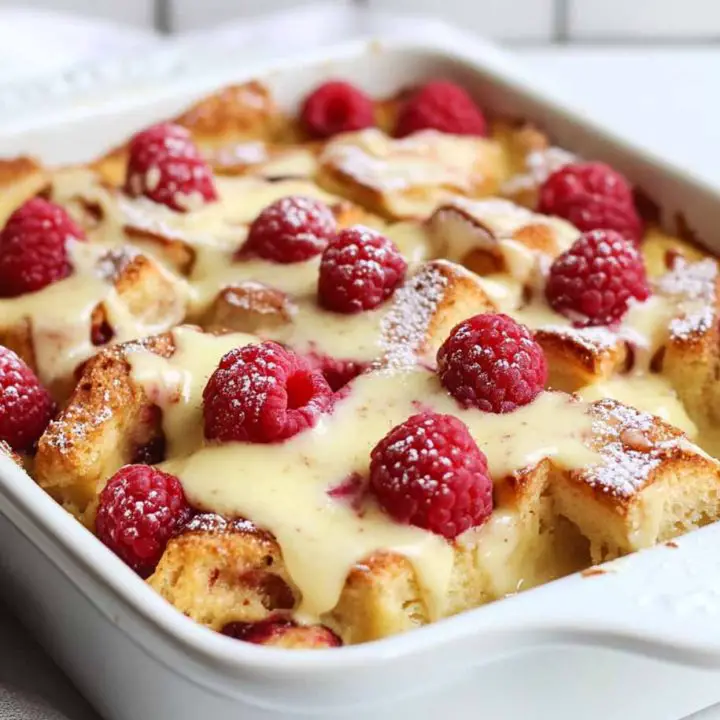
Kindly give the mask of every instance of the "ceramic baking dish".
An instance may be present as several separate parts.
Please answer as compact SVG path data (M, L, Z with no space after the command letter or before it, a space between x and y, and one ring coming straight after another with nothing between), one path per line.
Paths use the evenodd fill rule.
M112 720L188 720L227 718L254 720L303 717L349 718L493 718L674 720L720 700L720 523L673 542L610 564L601 572L573 576L398 637L363 645L327 651L284 651L240 643L196 625L167 604L10 462L0 457L0 586L17 612L101 713ZM71 112L62 122L39 120L27 131L0 135L0 155L34 152L51 161L79 160L92 155L139 126L181 108L198 95L228 81L259 77L269 84L281 102L291 108L310 87L328 76L345 76L379 96L426 77L445 76L465 84L493 111L532 119L549 131L560 145L592 158L603 158L627 174L663 207L665 221L672 224L679 212L707 243L720 250L714 231L720 195L653 157L624 143L543 91L498 50L448 29L410 39L399 36L357 41L269 64L247 63L184 79L168 78L154 93Z

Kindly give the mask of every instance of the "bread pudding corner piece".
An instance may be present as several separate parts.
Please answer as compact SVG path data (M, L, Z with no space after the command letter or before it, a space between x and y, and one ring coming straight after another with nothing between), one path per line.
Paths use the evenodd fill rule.
M714 455L720 453L720 433L717 428L720 412L717 408L720 397L718 378L720 371L720 341L718 324L720 320L720 277L717 261L709 258L698 262L687 262L680 258L671 270L656 281L656 291L668 299L678 309L669 324L668 339L656 361L659 370L671 383L699 430L699 443Z
M502 174L503 160L501 148L491 139L449 135L433 131L424 131L402 139L393 139L375 128L344 134L329 140L321 153L318 182L329 191L347 198L390 220L425 219L443 199L453 195L484 196L494 194Z
M251 81L240 85L230 85L200 99L171 121L188 129L201 149L211 155L219 146L229 146L250 141L274 142L294 138L293 124L278 108L268 89L261 82ZM127 158L127 144L110 151L95 162L92 167L111 185L120 186L124 183Z
M99 349L114 339L124 340L133 339L127 335L146 334L146 329L152 328L151 332L172 327L184 319L186 301L185 292L168 273L152 259L129 248L119 248L100 255L94 269L110 286L111 292L105 297L99 295L92 311L83 343ZM0 324L0 344L12 349L36 372L43 374L43 368L39 356L45 348L38 345L46 334L52 333L53 329L44 329L38 334L32 315L24 316L15 312L8 324ZM58 374L46 379L54 396L63 401L75 385L75 375L71 372L67 374ZM61 339L48 337L56 352L58 343L62 346L62 329L55 328ZM4 302L15 303L22 310L23 296ZM65 282L81 283L83 278L70 276ZM58 297L48 297L47 302L58 302ZM52 284L47 290L54 291Z
M681 431L656 417L611 400L601 400L591 406L593 421L593 443L601 458L600 464L582 470L555 473L551 483L553 499L559 513L569 519L589 541L592 561L601 562L668 540L720 518L720 464L690 442Z
M228 521L214 514L200 514L194 518L182 532L170 541L153 575L148 578L148 584L179 610L199 623L218 631L230 622L255 622L264 620L275 611L291 611L296 605L298 594L283 564L279 546L271 535L257 528L250 522L239 520Z
M10 214L23 204L27 200L44 190L49 182L49 171L33 158L24 156L19 156L11 159L0 159L0 227L4 226Z
M102 351L87 362L66 407L50 424L38 443L34 475L37 483L74 515L87 524L92 525L98 495L108 477L121 466L162 448L161 417L142 387L133 381L126 352L141 347L162 357L170 357L174 351L173 334L166 334L118 345Z

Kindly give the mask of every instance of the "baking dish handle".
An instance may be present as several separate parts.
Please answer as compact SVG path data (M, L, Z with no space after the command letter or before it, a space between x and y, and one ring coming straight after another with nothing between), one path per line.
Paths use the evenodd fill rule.
M678 539L583 572L510 599L508 603L498 603L483 610L512 611L508 619L514 618L516 629L521 631L520 645L542 645L561 642L611 648L658 657L677 663L695 666L720 667L720 522ZM495 629L506 623L495 617Z

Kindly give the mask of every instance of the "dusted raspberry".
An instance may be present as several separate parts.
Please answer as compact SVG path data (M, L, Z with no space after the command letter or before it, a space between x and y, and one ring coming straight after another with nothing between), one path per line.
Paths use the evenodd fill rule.
M336 224L333 213L325 204L318 200L300 196L288 196L274 202L262 210L250 226L247 240L242 249L242 253L249 252L268 260L280 263L294 263L304 261L322 252L335 232Z
M53 415L55 408L53 401L32 370L11 350L0 345L0 440L7 442L17 452L30 451L44 431Z
M597 162L567 164L550 175L540 189L539 211L544 214L560 216L570 222L583 232L598 229L611 229L621 233L634 242L639 243L642 238L643 226L634 204L632 188L626 179L607 165Z
M305 100L301 113L301 121L307 133L312 137L322 139L341 133L361 130L375 125L373 101L363 92L349 83L341 81L329 81L316 88Z
M547 300L554 310L574 321L576 326L608 325L620 320L627 310L631 300L646 300L650 294L643 258L636 246L619 233L611 230L595 230L584 234L565 252L556 258L551 267L545 290Z
M68 276L73 271L67 252L68 240L85 240L85 235L64 209L41 198L32 198L12 213L0 234L0 297L14 297L39 290Z
M183 524L191 517L192 511L185 497L182 486L176 477L146 465L127 465L116 472L100 494L96 522L96 533L99 539L112 550L129 566L144 578L152 574L164 551L168 541Z
M341 313L352 314L377 307L391 295L404 278L407 264L394 243L382 235L362 226L354 226L340 231L324 251L320 266L318 286L319 301L326 309Z
M333 391L336 392L342 388L348 383L367 369L369 365L367 362L335 358L331 356L319 353L309 353L306 357L312 368L320 371L323 375Z
M342 645L340 638L328 628L322 625L302 626L289 619L277 619L272 617L265 620L254 622L232 622L225 625L222 630L222 634L243 641L262 645L287 648L310 649L337 647Z
M493 484L488 472L486 457L478 447L465 425L454 416L425 412L413 416L393 429L376 445L371 454L370 475L370 487L385 511L398 522L411 524L451 539L472 527L478 526L485 522L492 512L493 504L492 492Z
M487 124L483 113L464 89L454 83L446 81L433 81L422 86L407 102L400 111L395 132L396 136L403 137L419 131L431 129L450 134L482 136L487 135Z
M214 201L218 197L211 168L202 156L186 129L170 123L162 123L151 127L135 135L130 142L128 163L124 188L126 193L132 197L144 196L157 203L165 205L175 211L184 212L201 207L204 203Z
M274 342L265 342L234 349L225 355L207 383L203 395L203 406L205 437L211 440L268 443L281 441L315 425L321 415L331 405L332 391L320 372L312 370L305 360Z
M475 316L456 325L437 353L437 372L444 387L462 406L475 407L485 412L508 413L531 402L543 390L547 377L547 363L542 349L525 326L502 314L487 313Z

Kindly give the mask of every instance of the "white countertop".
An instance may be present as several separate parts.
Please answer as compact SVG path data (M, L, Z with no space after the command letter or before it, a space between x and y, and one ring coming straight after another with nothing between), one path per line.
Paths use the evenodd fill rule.
M720 74L720 46L716 48L682 49L524 49L516 51L546 78L555 77L557 85L568 90L603 122L618 128L679 164L692 169L720 187L720 103L714 81ZM96 716L51 663L8 614L0 608L0 633L3 648L0 654L0 682L40 697L70 720L95 720ZM30 717L15 714L13 697L0 691L0 717ZM37 717L59 720L60 716L40 713Z

